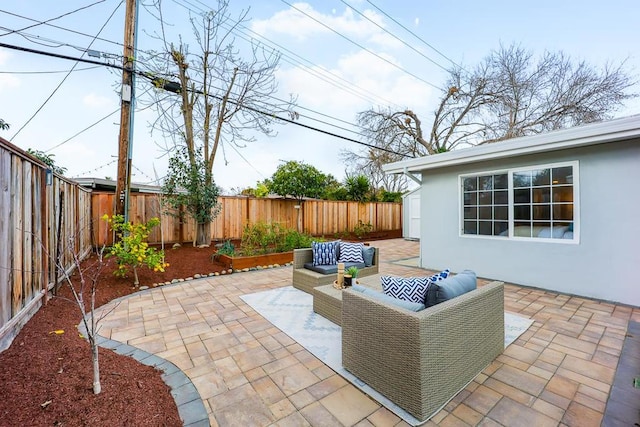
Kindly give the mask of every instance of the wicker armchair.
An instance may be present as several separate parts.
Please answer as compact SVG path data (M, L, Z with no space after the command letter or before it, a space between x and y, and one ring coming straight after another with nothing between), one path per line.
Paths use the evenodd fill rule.
M411 312L379 302L361 293L350 290L343 291L342 320L342 363L346 369L419 420L426 421L445 405L479 373L493 361L504 349L504 287L502 282L492 282L473 291L419 312Z
M304 268L304 263L313 262L312 248L294 249L293 260L293 286L298 289L310 294L314 293L312 288L323 285L332 284L336 279L336 274L322 274ZM362 277L377 274L379 270L379 249L375 247L375 253L372 266L359 269L358 277Z

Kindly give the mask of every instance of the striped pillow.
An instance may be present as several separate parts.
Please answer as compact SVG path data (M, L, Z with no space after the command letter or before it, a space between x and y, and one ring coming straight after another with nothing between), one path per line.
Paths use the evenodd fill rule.
M362 243L349 243L340 241L339 262L347 262L364 263L364 259L362 253L364 246Z

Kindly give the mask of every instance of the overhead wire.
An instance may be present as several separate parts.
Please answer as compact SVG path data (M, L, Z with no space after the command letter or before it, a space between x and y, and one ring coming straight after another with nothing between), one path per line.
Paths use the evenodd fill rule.
M396 152L340 135L321 129L294 121L294 120L279 116L244 105L240 104L242 107L273 118L274 119L293 124L297 126L301 127L344 140L376 149L405 157L410 157L409 155ZM0 47L3 47L16 50L43 55L93 64L102 65L106 67L122 70L125 68L112 64L75 57L71 57L67 55L57 54L8 44L0 42ZM154 80L148 74L140 71L136 71L137 74L150 80ZM238 105L237 102L230 100L227 102ZM205 94L201 91L193 91L198 94ZM209 96L220 99L222 98L209 94Z
M422 52L411 45L385 28L383 27L360 11L349 4L344 0L339 0L344 4L352 10L376 26L383 31L402 43L403 44L433 64L445 71L449 71L446 68L426 55Z
M25 30L57 20L94 6L105 1L106 0L99 0L93 3L79 8L69 12L67 12L59 16L43 21L35 21L38 23L23 28L19 30L15 30L4 34L0 34L0 37L12 34L16 32L24 31Z
M63 141L44 151L46 153L58 148L86 131L97 125L121 110L119 106L118 108L100 119L92 124L86 127L72 136Z
M369 97L364 98L361 94L354 91L353 87L369 93L390 105L395 105L399 108L404 108L391 101L383 98L376 94L365 89L360 88L358 85L348 81L327 70L323 71L345 82L345 84L330 80L321 74L299 61L294 60L292 61L283 56L285 61L295 66L303 66L302 70L311 74L340 89L344 90L369 102L376 103L379 101ZM255 42L266 46L274 53L283 53L276 50L273 46L269 46L245 33L247 31L273 44L282 50L288 52L306 62L315 65L310 61L269 39L242 25L237 27L233 26L229 29L242 39L250 43ZM296 109L303 109L333 120L364 130L361 126L327 114L298 105L296 105ZM207 10L196 6L188 0L171 0L176 4L194 13L202 13ZM303 114L299 114L299 116L352 133L362 136L360 132ZM180 3L181 1L197 8L197 11ZM283 102L287 102L274 96L270 97ZM209 7L198 0L194 0L205 7ZM239 27L241 31L234 31Z
M231 99L227 99L228 103L239 106L248 110L271 117L271 118L312 130L344 140L376 149L398 155L404 157L412 157L407 154L397 152L371 144L360 141L308 125L295 121L295 120L280 116L254 108ZM203 90L187 89L190 92L211 97L219 100L223 100L223 97L204 92ZM170 83L175 87L179 87L179 83L173 82L165 82ZM152 80L154 80L143 72L142 76Z
M39 74L55 74L66 73L70 70L50 70L48 71L0 71L0 74L18 74L22 75ZM84 71L96 69L101 67L97 65L95 66L82 68L78 68L75 70L76 72L80 71Z
M326 28L337 35L386 63L408 75L436 89L441 90L441 88L434 84L424 79L405 69L399 65L385 58L348 37L319 20L313 17L285 0L279 0Z
M77 60L72 67L62 80L56 87L53 91L42 104L22 126L18 130L12 137L11 139L15 139L15 138L35 117L55 94L71 74L79 63ZM103 31L106 26L110 21L116 12L123 3L124 0L121 0L106 21L100 29L96 35L96 37ZM88 46L87 49L91 47L95 41L95 37ZM84 55L84 53L80 56Z
M18 35L30 42L41 45L53 48L65 47L69 47L82 52L86 50L84 47L81 47L67 43L34 34L25 33L24 31L20 30L12 30L9 28L0 25L0 29L5 30L10 30L14 34Z
M329 70L322 68L316 70L317 65L304 57L243 25L227 27L225 29L231 29L236 36L250 43L254 42L270 49L272 53L279 53L284 61L296 67L300 67L301 70L332 85L337 88L373 104L379 104L381 100L384 104L395 105L399 108L402 108L394 102L358 85L357 83L350 81ZM207 11L201 8L194 10L178 2L186 2L189 0L171 0L176 4L194 13L201 13ZM198 0L194 0L207 8L208 6Z
M457 67L464 69L462 66L451 59L439 50L427 42L419 36L399 22L394 18L371 1L367 0L367 2L381 13L391 20L396 24L412 35L434 51Z
M44 151L46 153L55 149L61 146L85 132L102 122L116 113L120 111L120 106L118 108L100 119L92 124L84 128L72 136L50 148ZM152 89L148 87L142 95L144 95ZM146 107L135 111L142 111L149 107Z

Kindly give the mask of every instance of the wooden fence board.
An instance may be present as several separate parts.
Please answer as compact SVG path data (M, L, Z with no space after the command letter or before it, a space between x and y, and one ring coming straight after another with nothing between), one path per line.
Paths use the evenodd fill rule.
M22 204L23 216L22 236L23 242L22 246L23 250L23 287L22 291L23 299L25 303L29 301L33 298L33 260L33 220L32 216L33 212L32 169L31 163L25 162L23 166L22 182L23 194Z
M2 238L2 247L0 250L0 327L8 322L12 316L11 312L12 302L12 277L11 262L12 234L10 226L13 220L12 210L11 187L11 177L12 173L11 162L11 155L8 151L0 150L0 238Z
M13 156L12 169L13 169L11 178L12 182L12 211L14 214L10 232L13 234L12 241L13 245L11 246L12 256L13 287L12 294L12 316L16 315L22 307L23 267L23 241L22 237L23 219L23 210L22 206L23 202L22 181L22 160L16 156Z

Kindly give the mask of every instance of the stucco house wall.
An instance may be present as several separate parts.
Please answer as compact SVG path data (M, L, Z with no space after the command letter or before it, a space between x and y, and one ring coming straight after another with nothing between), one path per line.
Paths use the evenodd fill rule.
M463 163L457 154L447 153L444 167L437 166L433 158L428 165L398 165L406 171L411 168L422 176L421 221L421 267L438 270L450 267L453 272L471 268L481 277L541 288L554 291L640 306L640 283L638 272L640 268L640 135L640 129L633 138L563 148L555 145L547 151L511 156L469 156ZM462 204L461 175L553 164L564 162L577 162L576 194L574 204L575 240L555 239L524 239L487 236L469 236L462 233ZM455 159L450 166L445 165L451 158ZM640 125L640 116L634 122Z

